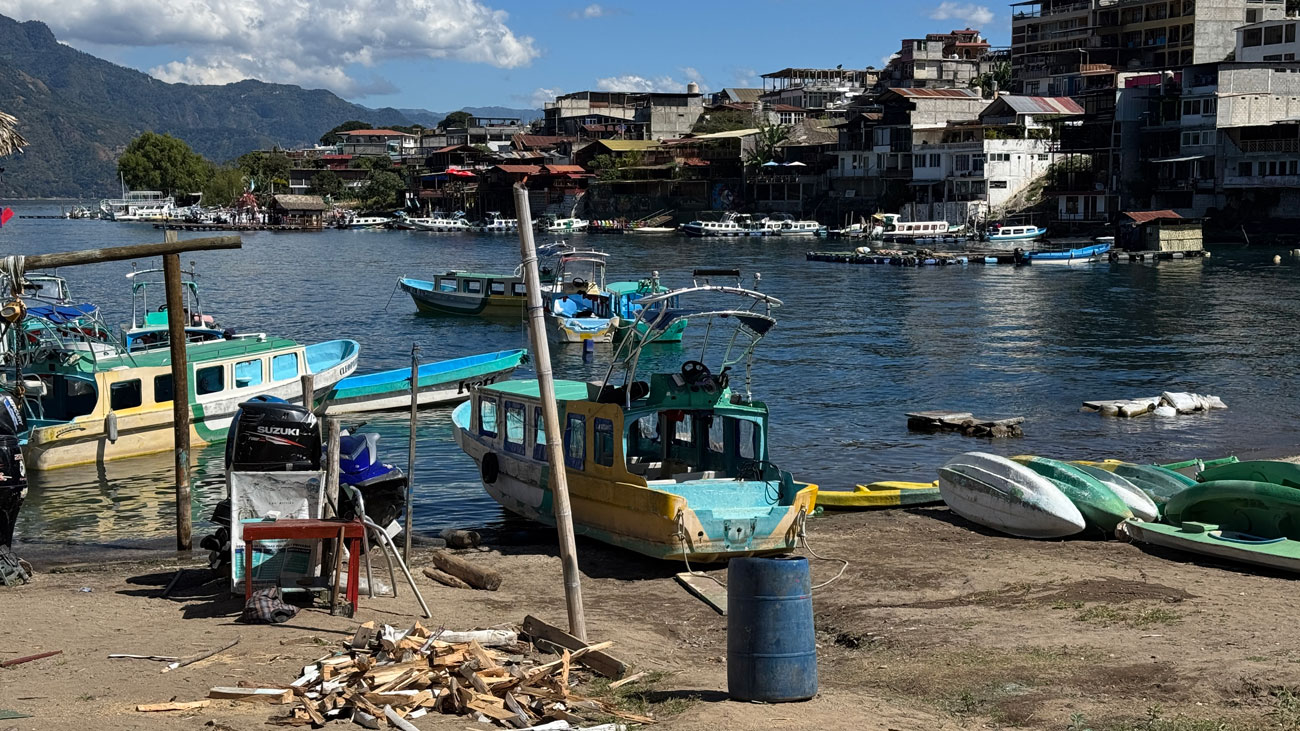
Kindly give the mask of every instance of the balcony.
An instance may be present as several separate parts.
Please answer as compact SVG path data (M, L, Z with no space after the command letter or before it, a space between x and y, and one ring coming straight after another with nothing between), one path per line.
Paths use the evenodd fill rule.
M1243 140L1236 145L1240 151L1245 154L1260 153L1295 153L1300 152L1300 139L1293 138L1289 139L1257 140Z
M1223 182L1224 188L1293 188L1300 187L1300 175L1249 176L1231 175L1225 175Z

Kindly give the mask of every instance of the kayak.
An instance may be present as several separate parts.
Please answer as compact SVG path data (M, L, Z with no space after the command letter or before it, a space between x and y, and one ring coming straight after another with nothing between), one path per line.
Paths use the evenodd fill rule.
M1216 524L1188 521L1179 526L1129 520L1119 525L1116 532L1118 536L1140 542L1238 562L1293 572L1300 572L1300 542L1286 538L1258 536L1224 528Z
M1229 480L1241 480L1270 483L1300 489L1300 464L1282 461L1256 460L1223 465L1203 470L1196 478L1202 482Z
M1146 521L1156 521L1159 517L1159 509L1153 500L1139 487L1124 477L1091 465L1073 465L1078 469L1110 488L1125 504L1132 512L1134 517Z
M1085 528L1085 521L1079 510L1055 484L1026 467L1000 456L976 452L956 456L939 469L939 489L944 501L954 513L975 523L1012 535L1033 538L1057 538L1077 534Z
M1188 522L1214 523L1224 529L1267 538L1300 539L1300 490L1271 483L1237 480L1203 482L1170 498L1164 509L1165 522L1175 525Z
M1195 480L1172 470L1157 466L1136 464L1112 460L1105 461L1081 461L1074 464L1093 466L1119 475L1130 481L1144 492L1158 505L1165 503L1173 496L1191 486L1197 484Z
M1016 456L1013 460L1029 468L1038 474L1051 480L1074 504L1079 510L1089 527L1098 529L1106 533L1113 533L1118 523L1135 516L1127 504L1109 487L1075 466L1053 459L1031 456Z
M818 490L817 505L829 508L884 508L933 504L942 502L938 481L927 483L891 481L882 481L857 486L852 491L840 491Z

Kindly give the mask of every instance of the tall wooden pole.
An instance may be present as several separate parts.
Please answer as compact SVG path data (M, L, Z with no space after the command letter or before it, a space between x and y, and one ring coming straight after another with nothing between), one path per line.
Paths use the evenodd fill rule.
M550 480L565 590L570 633L586 642L585 620L572 516L563 451L563 444L547 337L539 271L527 190L522 183L513 186L520 237L521 255L526 279L528 324L532 344L547 443L546 448L550 470Z
M192 537L190 461L190 409L187 364L186 316L179 253L171 253L163 255L171 361L174 433L176 519L176 535L177 551L188 551L192 549ZM176 231L165 231L165 241L173 244L177 238Z
M413 503L414 480L416 456L416 435L419 382L418 363L419 346L413 342L411 353L411 369L409 427L407 483L404 534L403 561L409 561L412 543Z

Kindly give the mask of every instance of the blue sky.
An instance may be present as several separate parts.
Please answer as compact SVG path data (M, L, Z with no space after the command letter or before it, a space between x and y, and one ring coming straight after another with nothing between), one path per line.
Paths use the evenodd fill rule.
M84 0L78 5L54 8L45 0L0 0L0 14L47 22L59 38L72 46L171 81L222 83L246 77L326 88L367 106L415 107L443 111L469 106L534 107L556 93L593 89L679 89L694 79L707 91L729 86L760 85L759 74L787 67L881 66L902 38L966 27L980 28L994 46L1008 43L1010 9L1003 3L855 0L751 0L747 2L662 1L655 3L474 0L316 0L308 5L289 0Z

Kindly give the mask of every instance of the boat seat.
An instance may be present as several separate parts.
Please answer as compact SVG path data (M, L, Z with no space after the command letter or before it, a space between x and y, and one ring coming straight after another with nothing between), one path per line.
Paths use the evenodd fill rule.
M628 464L628 471L633 474L644 476L648 475L653 471L662 470L663 462L632 462Z

